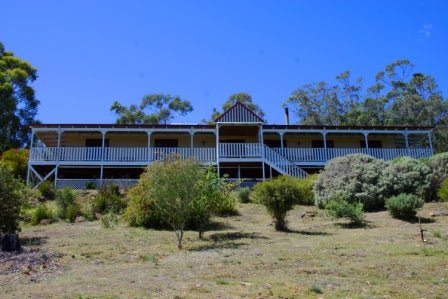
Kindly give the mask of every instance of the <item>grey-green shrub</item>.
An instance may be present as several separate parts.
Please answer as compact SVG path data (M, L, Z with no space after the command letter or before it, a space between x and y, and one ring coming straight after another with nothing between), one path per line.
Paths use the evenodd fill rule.
M431 170L430 180L431 184L429 196L431 200L435 200L437 197L437 191L440 187L444 179L448 178L448 152L435 155L431 157L427 160L427 164Z
M41 220L47 219L53 222L56 218L56 216L51 209L49 209L45 203L39 203L31 212L31 223L32 225L36 225L40 224Z
M242 188L238 188L235 192L239 201L239 202L244 203L249 203L250 201L250 195L251 191L249 187L240 187Z
M76 195L72 189L68 188L66 188L57 191L55 199L58 209L58 214L61 219L66 219L70 221L70 222L74 222L75 218L80 214L80 209L78 205L75 201Z
M448 178L445 178L440 186L440 187L437 192L437 196L439 200L443 202L447 202L448 200Z
M260 203L264 205L269 213L273 218L276 230L282 231L287 230L287 223L286 218L288 211L292 210L294 205L301 202L301 192L298 190L296 181L294 178L287 176L280 176L274 179L256 184L253 189L253 197Z
M420 161L409 157L404 157L391 161L384 170L381 180L381 185L386 186L388 194L388 197L395 196L403 193L416 195L422 198L428 198L429 196L431 169Z
M409 219L416 216L417 210L423 206L424 202L421 198L415 195L411 194L404 194L404 193L387 199L385 204L390 213L394 218L403 219Z
M366 211L383 207L387 192L385 186L379 185L383 170L387 164L386 162L367 155L359 154L355 154L336 158L330 161L326 166L324 171L319 174L313 186L315 200L315 204L320 208L324 208L330 200L342 197L349 203L362 202Z
M309 175L305 178L301 179L297 179L297 186L302 195L301 196L301 202L298 204L309 205L314 205L315 203L314 195L313 186L316 180L317 180L318 174L311 174L313 175Z
M120 193L116 187L112 185L102 186L99 191L97 195L91 200L92 209L94 213L104 214L110 212L118 214L121 214L126 207L127 206L127 202Z
M331 200L326 204L325 209L330 216L334 218L342 218L349 219L351 223L355 225L359 225L363 223L364 213L363 208L363 204L359 202L349 203L345 200L341 198L336 198L338 199Z

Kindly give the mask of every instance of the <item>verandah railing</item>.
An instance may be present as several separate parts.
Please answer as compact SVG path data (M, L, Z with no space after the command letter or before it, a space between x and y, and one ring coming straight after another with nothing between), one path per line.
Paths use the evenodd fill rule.
M106 147L103 152L101 147L59 147L59 151L57 147L33 147L30 152L30 161L93 161L116 162L144 162L162 160L171 155L175 155L181 158L194 158L201 162L216 162L216 148L157 148L135 147L122 148L120 147ZM432 149L394 149L386 148L382 149L374 148L367 149L363 148L280 148L270 148L280 154L290 161L297 162L325 162L336 157L352 154L361 153L373 156L380 159L389 160L404 156L410 156L414 158L423 158L432 156ZM220 158L261 158L263 154L262 147L257 143L221 143L219 150Z
M102 147L59 147L32 147L30 154L30 161L37 161L93 161L116 162L144 162L162 160L172 155L185 159L189 158L193 158L200 162L212 162L216 161L216 148L157 148L135 147L123 148L125 147L106 147L103 152Z

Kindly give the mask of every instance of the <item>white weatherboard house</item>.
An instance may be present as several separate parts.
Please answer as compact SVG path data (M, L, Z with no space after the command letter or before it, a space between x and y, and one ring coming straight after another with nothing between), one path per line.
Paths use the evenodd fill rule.
M286 125L267 124L257 115L243 104L238 102L218 117L214 125L189 125L185 124L153 125L83 124L37 124L32 126L32 137L27 182L34 187L47 180L53 181L58 188L67 186L79 189L85 187L86 183L98 185L111 183L124 187L135 184L139 176L147 165L173 154L183 158L193 158L205 165L213 165L221 176L227 174L230 179L239 179L252 181L268 179L280 174L301 177L323 168L328 161L335 157L356 153L362 153L386 160L390 160L402 156L410 156L415 158L430 157L433 153L430 127L405 127L327 126L289 125L288 112L285 111Z

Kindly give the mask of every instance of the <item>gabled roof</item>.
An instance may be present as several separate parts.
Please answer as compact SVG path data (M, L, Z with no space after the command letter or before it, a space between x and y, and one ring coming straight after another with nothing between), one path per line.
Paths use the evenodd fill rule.
M240 102L236 102L234 105L215 119L215 122L241 123L264 123L264 120L260 117L254 112L245 105Z

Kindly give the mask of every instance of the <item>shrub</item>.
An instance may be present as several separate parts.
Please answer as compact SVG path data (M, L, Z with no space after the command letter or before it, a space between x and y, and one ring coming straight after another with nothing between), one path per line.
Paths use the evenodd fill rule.
M36 206L36 208L32 210L31 215L31 223L32 225L36 225L40 224L41 220L47 219L51 221L55 221L56 216L52 210L44 203L41 203Z
M132 224L139 223L151 223L151 218L155 212L156 216L162 218L174 231L178 240L178 248L181 249L184 231L188 222L191 218L192 212L192 203L201 193L199 184L204 172L199 164L191 160L184 160L168 159L163 162L156 162L150 165L141 176L139 182L135 188L140 194L134 191L130 191L131 196L128 209L125 214ZM133 216L131 213L137 213Z
M388 193L388 197L395 196L403 193L416 195L422 198L427 198L430 185L430 178L429 176L431 172L430 168L420 161L409 157L402 157L391 162L384 170L381 180L381 184L386 187Z
M85 183L85 189L88 190L95 190L96 188L96 186L94 182L89 181Z
M25 197L25 190L24 186L12 173L7 167L0 163L0 233L11 234L15 233L19 228L19 218L21 206L24 201Z
M29 149L11 149L2 153L1 158L2 163L8 168L9 168L14 177L19 178L22 180L26 180L29 154Z
M273 218L275 225L275 229L281 231L287 230L287 223L286 218L288 211L292 210L294 204L301 202L301 194L298 190L295 179L288 176L280 176L272 180L259 183L254 186L253 193L254 198L260 203L264 205Z
M314 205L315 201L314 196L313 186L318 176L317 174L312 174L314 175L309 175L305 178L301 179L297 179L297 186L301 193L301 199L303 201L298 204L308 205Z
M386 207L394 218L405 219L409 219L415 217L418 208L420 208L423 206L424 202L422 199L415 195L411 194L401 194L391 197L386 200Z
M431 200L435 200L437 197L437 191L441 186L442 182L448 177L448 152L435 155L429 158L427 164L431 170L430 180L431 184L429 196Z
M49 181L45 181L38 186L38 189L45 200L54 200L55 198L56 192L53 183Z
M220 178L212 167L209 167L207 171L202 176L198 182L198 188L199 192L196 197L194 197L190 205L191 213L190 218L194 223L199 232L199 238L202 238L203 233L207 224L209 223L212 216L218 214L234 213L235 209L235 197L232 195L231 191L235 184L228 183L225 178Z
M240 187L242 188L238 188L235 192L237 197L239 201L239 202L244 203L249 203L250 201L250 193L251 191L249 187Z
M443 202L444 201L448 201L448 178L447 178L445 179L444 179L440 187L437 192L438 199Z
M70 221L70 222L74 222L75 218L79 215L80 209L78 205L75 201L76 194L72 189L68 188L63 188L65 189L59 190L56 194L56 202L58 209L58 214L61 219L66 219Z
M320 208L324 208L328 201L341 197L344 198L347 202L352 203L361 202L366 210L371 210L383 207L385 198L387 194L385 187L379 184L382 172L386 165L386 162L367 155L357 154L335 158L326 165L325 169L317 178L313 186L315 200L315 204Z
M103 215L100 220L101 220L101 223L104 228L110 228L118 224L119 218L115 213L110 213Z
M102 214L104 213L111 212L119 214L125 209L127 205L126 201L115 186L111 185L107 186L103 186L100 190L97 196L95 196L91 202L93 213L98 213Z
M350 220L351 224L357 225L361 225L363 223L364 213L363 208L363 204L359 202L350 203L345 200L341 198L337 198L329 201L325 207L326 210L329 215L334 218L345 218Z

